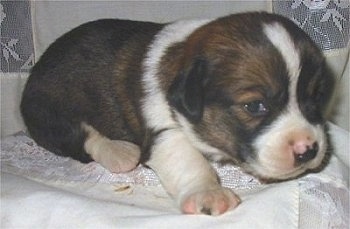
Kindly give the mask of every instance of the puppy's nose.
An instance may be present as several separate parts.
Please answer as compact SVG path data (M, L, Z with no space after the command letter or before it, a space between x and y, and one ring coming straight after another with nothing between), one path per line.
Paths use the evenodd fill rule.
M297 143L293 146L294 150L294 156L297 163L305 163L315 158L318 152L319 148L318 144L319 143L315 142L311 145L306 144L308 143L298 142L300 143Z

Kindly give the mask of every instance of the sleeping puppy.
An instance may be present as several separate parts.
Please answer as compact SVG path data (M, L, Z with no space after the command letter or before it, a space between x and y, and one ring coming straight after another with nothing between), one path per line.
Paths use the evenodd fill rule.
M107 19L87 23L76 28L61 37L52 44L33 68L25 88L21 104L21 111L29 132L38 144L59 155L71 157L85 163L95 160L112 172L121 173L134 169L139 163L149 166L157 173L165 189L175 200L184 213L219 215L239 204L239 198L231 191L221 186L217 176L207 159L217 161L232 160L246 171L264 180L279 180L290 179L308 171L317 169L323 163L327 150L327 138L325 122L326 106L332 92L333 80L326 68L325 60L320 51L306 34L290 21L280 16L266 13L243 13L210 20L181 21L165 24Z

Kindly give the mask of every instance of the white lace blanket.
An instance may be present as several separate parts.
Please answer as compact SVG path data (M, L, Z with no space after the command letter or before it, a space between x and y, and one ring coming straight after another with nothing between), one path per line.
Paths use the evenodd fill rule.
M35 178L41 180L77 181L82 182L98 183L125 184L151 186L160 186L160 183L155 173L150 169L140 166L128 173L118 174L111 173L95 162L84 164L72 159L58 156L44 149L36 144L32 139L27 137L22 131L14 136L9 137L3 140L2 145L2 152L1 156L2 164L2 170L18 175ZM249 189L255 187L259 184L258 180L244 173L237 167L230 165L225 165L213 164L219 175L224 186L234 189Z
M241 197L243 201L240 207L222 216L217 218L221 220L207 222L209 218L202 216L195 218L181 215L174 204L161 187L159 180L152 170L141 166L128 173L122 174L112 174L96 163L82 164L69 158L59 157L36 145L33 140L22 133L2 139L1 148L2 194L2 222L4 227L31 227L41 225L45 227L66 227L76 223L80 223L89 217L89 223L81 227L118 227L125 226L138 227L146 219L150 220L143 228L162 226L166 220L173 223L167 224L168 228L207 226L211 224L221 228L236 226L240 228L345 228L349 227L349 174L348 163L340 162L348 159L348 140L349 134L332 125L331 130L339 156L335 155L325 170L317 174L310 174L297 180L275 184L267 185L260 184L258 180L232 165L225 165L213 164L218 173L223 185L236 191ZM91 214L95 214L95 218L91 219ZM88 208L80 209L85 204ZM116 223L110 219L118 219Z

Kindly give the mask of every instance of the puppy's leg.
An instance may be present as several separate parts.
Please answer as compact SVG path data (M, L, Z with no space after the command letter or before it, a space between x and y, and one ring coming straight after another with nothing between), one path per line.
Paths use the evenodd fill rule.
M87 137L84 146L85 151L97 162L110 171L116 173L120 173L129 171L135 168L139 162L140 154L140 148L136 145L132 143L126 141L114 140L109 139L101 134L91 126L83 122L82 127L87 133Z
M193 147L181 131L173 129L165 131L158 135L152 148L152 154L150 159L147 163L158 175L164 187L177 201L184 213L191 214L203 214L218 215L227 211L228 209L236 207L240 202L238 197L228 189L224 188L219 184L216 173L200 152Z

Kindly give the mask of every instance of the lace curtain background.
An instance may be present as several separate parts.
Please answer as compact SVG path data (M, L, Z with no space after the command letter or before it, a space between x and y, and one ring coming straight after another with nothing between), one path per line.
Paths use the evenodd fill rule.
M32 33L30 2L28 0L24 1L0 1L0 23L1 31L0 35L1 47L1 72L28 72L34 63L34 51Z
M300 27L309 34L309 35L318 45L322 50L327 51L344 48L349 44L349 29L350 25L349 18L349 0L286 0L284 1L273 1L273 11L278 14L288 17L296 23Z

